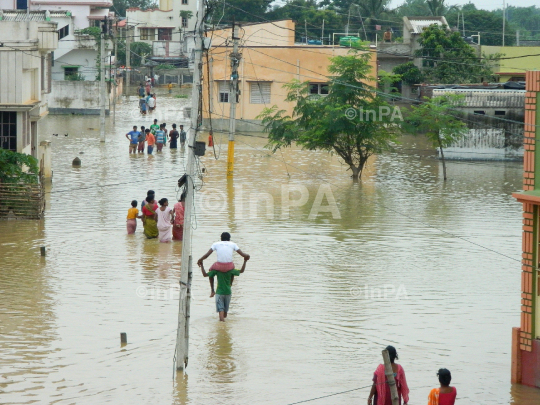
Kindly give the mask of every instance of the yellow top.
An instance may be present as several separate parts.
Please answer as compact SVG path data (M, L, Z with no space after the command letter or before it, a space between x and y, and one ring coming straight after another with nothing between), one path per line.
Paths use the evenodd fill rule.
M173 85L172 83L169 83L168 86L169 89L172 89Z
M127 219L136 219L138 215L139 211L137 208L130 208L128 211Z

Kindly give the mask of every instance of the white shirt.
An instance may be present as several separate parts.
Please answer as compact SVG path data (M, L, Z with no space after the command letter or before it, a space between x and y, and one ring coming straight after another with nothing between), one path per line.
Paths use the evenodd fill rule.
M214 243L211 247L211 250L216 251L217 257L217 261L223 263L228 263L233 262L233 252L239 250L239 247L235 243L228 241L222 241Z
M154 107L155 107L156 100L152 97L150 98L149 98L147 103L149 107L153 108Z

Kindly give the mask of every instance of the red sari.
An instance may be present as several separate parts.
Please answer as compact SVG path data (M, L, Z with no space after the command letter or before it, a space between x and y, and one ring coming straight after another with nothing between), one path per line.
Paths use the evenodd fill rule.
M173 230L173 240L177 240L182 241L183 239L183 234L184 214L184 210L185 210L183 202L177 202L174 206L174 215L175 215L174 219Z
M389 385L385 383L386 381L385 370L384 365L380 364L374 374L373 381L376 385L376 391L374 405L391 405L392 402ZM403 368L398 363L398 371L394 376L398 392L399 400L399 404L401 404L403 399L404 404L407 404L409 400L409 392Z

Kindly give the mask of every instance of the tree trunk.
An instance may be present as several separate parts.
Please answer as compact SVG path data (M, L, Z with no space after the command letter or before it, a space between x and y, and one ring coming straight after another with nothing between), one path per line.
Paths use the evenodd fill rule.
M447 179L446 168L445 159L444 155L443 148L440 138L439 137L438 144L439 142L439 147L441 154L443 169L443 178L445 182Z
M352 172L352 176L353 182L358 182L361 176L362 170L360 167L357 167L353 165L350 165L350 168Z

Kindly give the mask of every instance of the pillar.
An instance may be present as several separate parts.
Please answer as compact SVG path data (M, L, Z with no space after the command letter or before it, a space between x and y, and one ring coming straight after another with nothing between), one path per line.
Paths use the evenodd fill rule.
M526 79L524 142L524 166L523 191L512 194L523 206L521 285L521 323L519 328L514 328L512 332L512 382L533 386L540 387L540 304L538 295L540 292L540 278L538 269L540 265L539 233L540 227L540 153L536 154L536 147L540 147L540 71L527 71Z

